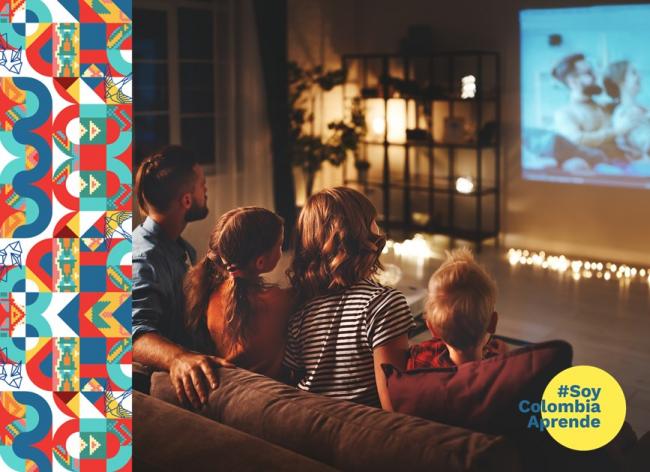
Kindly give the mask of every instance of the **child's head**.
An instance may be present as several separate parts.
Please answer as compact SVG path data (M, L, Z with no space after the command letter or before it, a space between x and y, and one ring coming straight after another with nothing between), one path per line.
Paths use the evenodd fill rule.
M219 346L225 353L238 344L246 344L249 322L253 315L251 304L248 297L250 291L261 286L260 275L271 271L275 268L282 254L283 233L283 220L274 213L263 208L253 207L245 207L232 210L220 217L210 236L208 251L205 257L188 272L185 283L188 328L196 334L202 335L201 331L205 326L205 315L211 294L225 283L225 289L222 294L224 303L226 324L224 338L225 346Z
M473 352L483 347L489 338L488 333L493 333L496 326L496 284L486 270L476 262L471 252L464 248L448 252L448 258L431 277L429 284L429 293L425 315L427 325L434 335L442 339L447 345L460 352Z
M309 298L338 291L374 274L381 267L379 257L385 244L385 238L380 234L376 224L377 211L371 203L361 192L345 187L337 187L323 190L311 196L307 201L297 222L294 261L288 273L293 285L303 297Z
M210 236L208 252L206 258L225 276L234 274L239 278L253 277L273 270L280 258L283 239L283 220L276 214L266 209L257 207L244 207L231 210L220 217Z

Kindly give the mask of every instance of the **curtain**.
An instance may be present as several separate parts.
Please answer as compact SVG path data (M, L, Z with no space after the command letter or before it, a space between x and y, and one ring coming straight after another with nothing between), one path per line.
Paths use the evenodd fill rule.
M288 70L287 65L288 59L287 36L287 0L253 0L263 74L266 91L266 98L268 118L272 137L274 200L276 211L285 219L285 234L290 235L294 227L296 215L296 203L291 158L288 146L289 112L288 103ZM290 238L285 238L285 248L290 242Z
M215 90L217 97L217 151L215 172L206 175L210 212L206 220L189 224L183 235L202 255L207 249L208 237L218 217L230 209L240 206L261 206L275 211L272 138L256 23L252 0L220 0L216 23L217 71Z

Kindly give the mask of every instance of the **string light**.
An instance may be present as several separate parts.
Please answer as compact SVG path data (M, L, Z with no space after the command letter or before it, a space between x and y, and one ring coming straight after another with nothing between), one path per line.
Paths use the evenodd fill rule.
M590 278L594 277L608 281L614 279L628 282L633 280L637 280L650 282L650 268L640 268L631 266L624 264L618 265L611 262L604 262L574 259L570 259L563 255L547 255L544 251L536 252L523 249L510 248L507 253L507 260L511 266L524 265L532 265L543 269L561 273L568 271L573 279L577 281L583 278Z
M426 240L423 235L418 233L411 239L407 239L400 243L392 240L388 240L382 252L384 254L388 253L388 251L392 249L396 256L410 257L420 259L430 259L436 257L429 244Z

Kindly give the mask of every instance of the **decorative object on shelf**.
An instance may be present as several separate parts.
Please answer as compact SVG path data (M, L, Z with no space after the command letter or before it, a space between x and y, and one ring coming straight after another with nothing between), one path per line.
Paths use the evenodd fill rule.
M415 55L385 54L352 54L342 56L342 68L353 72L343 86L343 102L345 107L360 94L362 107L366 113L367 137L361 141L353 163L349 161L343 167L343 184L356 186L360 183L379 211L379 222L390 236L392 231L409 234L421 231L446 235L475 242L479 248L482 241L497 237L500 229L500 96L499 57L497 53L486 51L464 51Z
M491 146L495 145L498 133L498 123L495 121L490 121L485 123L479 131L477 136L478 140L478 144L481 146Z
M406 129L406 137L408 142L426 142L432 138L428 130L424 129L414 128L412 129Z
M525 249L510 248L507 253L507 258L511 266L526 265L537 267L542 269L570 275L575 280L594 278L608 280L618 280L622 282L628 282L632 280L645 281L650 284L650 268L642 268L609 262L570 259L563 255L548 255L543 251L536 252Z
M461 117L446 117L444 121L444 142L450 144L461 144L467 141L465 119Z
M313 114L315 95L318 90L328 91L345 82L346 75L345 68L326 72L321 65L308 70L301 68L296 62L289 62L289 69L290 149L294 166L300 167L305 176L307 198L312 194L315 175L326 161L338 167L351 151L356 161L359 142L366 135L366 123L360 97L355 97L351 102L349 118L330 122L327 127L330 132L329 136L324 137L316 134L314 128L314 118Z

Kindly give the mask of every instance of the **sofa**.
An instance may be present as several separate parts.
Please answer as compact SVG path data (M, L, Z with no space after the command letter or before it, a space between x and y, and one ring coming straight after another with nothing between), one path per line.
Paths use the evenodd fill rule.
M150 394L134 392L134 470L153 471L202 470L339 470L362 471L368 470L515 471L585 470L596 471L650 471L650 433L638 440L629 425L625 424L618 437L607 446L596 451L578 452L566 449L556 443L545 433L489 434L312 394L245 370L236 368L219 370L219 387L210 394L207 404L200 411L192 412L180 407L167 373L153 373L150 383Z
M134 428L137 433L134 442L134 458L138 459L142 451L156 449L156 436L163 435L184 442L189 439L195 444L212 441L212 437L199 434L196 426L177 428L178 418L185 418L182 424L187 426L201 418L201 424L213 423L268 445L274 445L287 453L286 460L298 464L295 456L316 461L319 467L332 467L339 470L377 470L516 471L521 470L519 455L514 443L505 437L485 434L322 396L302 391L260 375L241 369L219 369L219 387L211 393L206 406L194 414L180 408L167 373L154 373L151 383L151 400L140 394L134 400ZM251 442L249 453L242 453L242 449L222 448L214 443L214 460L220 464L219 470L283 470L266 467L255 469L255 464L249 462L269 453L270 449L264 449ZM173 423L165 423L163 417L169 415L175 418ZM209 468L192 467L191 470L217 470ZM153 465L150 453L143 458ZM223 430L217 434L227 435L229 431ZM164 410L153 412L164 404ZM280 457L274 449L274 457ZM307 467L301 470L317 470Z

